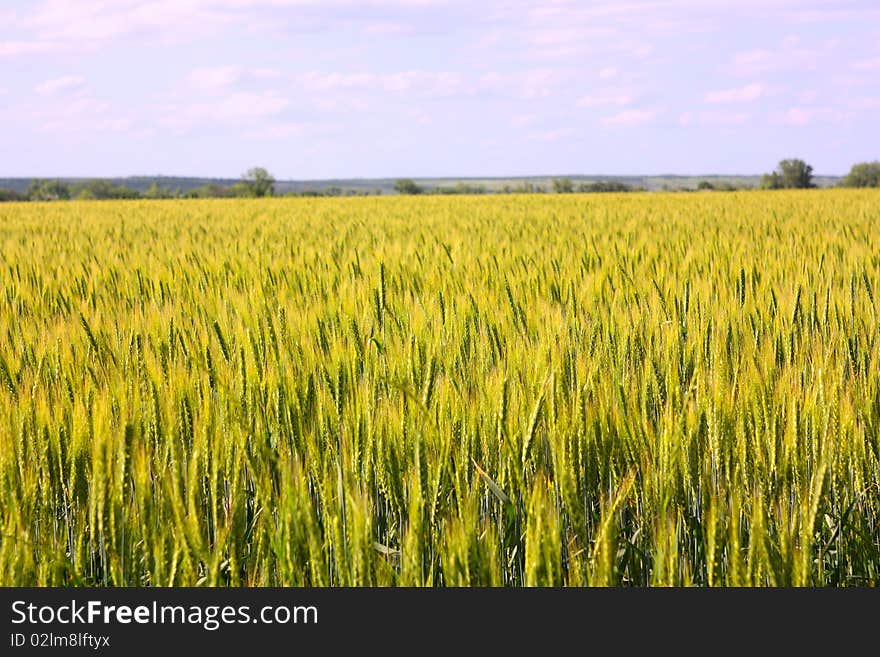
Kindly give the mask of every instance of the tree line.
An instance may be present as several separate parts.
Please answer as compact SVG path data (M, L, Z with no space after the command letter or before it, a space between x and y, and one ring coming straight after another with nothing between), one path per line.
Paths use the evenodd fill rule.
M207 198L258 198L276 195L275 179L264 167L253 167L241 176L241 180L231 185L211 183L186 191L172 190L155 182L143 193L129 187L99 179L73 184L55 180L34 180L25 192L0 188L0 201L30 201L134 199ZM502 193L590 193L646 191L642 188L617 181L604 181L575 184L569 177L552 179L549 189L527 180L516 186L506 185L499 190L492 190L480 185L459 183L454 186L423 186L410 179L398 179L394 185L394 191L401 195L438 194L486 194L495 191ZM812 166L799 158L781 160L775 170L762 176L758 185L758 189L806 189L815 187ZM857 188L880 187L880 161L858 163L852 166L850 172L840 181L839 186ZM353 191L334 186L321 189L308 189L284 194L288 196L341 196L381 194L381 189L370 191ZM700 180L695 188L680 188L673 191L733 191L752 187Z
M813 167L800 159L786 159L781 161L773 172L763 175L760 184L760 189L806 189L816 187L813 183ZM843 187L862 188L880 187L880 161L858 163L852 166L850 171L841 181L839 186Z
M646 191L641 188L617 181L604 181L575 185L571 178L556 178L551 181L549 189L532 181L524 181L517 186L505 185L496 191L481 185L473 185L461 182L453 186L421 186L411 179L400 179L395 182L394 190L397 194L404 195L436 194L441 195L464 194L513 193L524 194L557 193L615 192Z
M35 179L24 192L0 188L0 201L44 201L77 200L212 198L259 198L277 195L275 187L276 179L263 167L254 167L241 176L241 180L233 184L208 183L188 190L174 189L154 182L143 192L108 180L98 179L77 183L70 183L58 180ZM337 186L331 186L320 189L308 189L287 193L286 196L338 196L361 195L371 192L347 190Z
M784 189L807 189L816 187L813 181L813 167L800 159L794 158L780 161L775 170L762 176L757 189L767 190ZM859 188L880 187L880 161L858 163L852 166L850 172L839 182L838 187ZM618 191L643 191L620 183L594 183L575 187L569 178L553 179L553 192L558 193ZM694 188L680 188L673 190L664 185L664 191L732 191L754 189L746 185L734 185L728 182L711 182L707 180L700 180Z

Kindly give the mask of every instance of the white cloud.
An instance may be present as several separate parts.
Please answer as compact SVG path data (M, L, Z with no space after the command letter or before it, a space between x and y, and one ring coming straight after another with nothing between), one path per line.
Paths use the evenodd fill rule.
M753 118L753 114L741 112L705 111L699 112L686 112L680 115L679 120L679 124L686 127L691 125L708 126L735 126L744 124Z
M18 40L14 41L0 41L0 57L14 57L24 55L29 55L47 53L53 51L57 45L52 42L39 40L27 41Z
M236 82L241 78L242 70L240 66L220 66L216 67L199 68L192 71L187 75L187 82L191 85L200 90L211 91L223 90Z
M874 97L862 97L850 102L849 105L853 110L863 110L867 111L880 110L880 96Z
M390 21L378 21L368 23L364 26L363 30L365 34L373 36L391 36L405 34L412 32L413 30L412 26L400 22Z
M149 36L153 46L158 38L163 42L191 42L194 37L213 37L224 31L234 32L237 36L243 33L263 33L284 30L333 29L343 21L367 24L369 34L379 35L393 33L396 28L385 16L396 18L400 13L424 10L440 4L433 0L373 0L367 3L370 11L358 11L362 5L352 0L114 0L35 0L26 11L14 16L14 28L17 34L30 36L18 42L0 44L0 55L18 55L51 48L68 51L92 50L117 39Z
M742 87L709 92L705 95L705 102L716 104L741 103L754 101L765 95L766 91L764 85L757 83L753 83Z
M564 86L571 81L566 73L550 68L524 70L516 73L488 73L481 76L478 84L479 88L483 91L516 97L522 99L536 99L547 98L557 94Z
M262 125L255 128L244 133L245 138L257 140L279 140L310 137L314 137L326 134L334 130L334 126L329 124L319 123L297 122L282 122L266 125Z
M280 124L262 127L247 132L243 135L249 139L265 140L288 139L302 137L307 133L306 127L302 124L295 123L293 124Z
M411 71L379 76L379 85L385 92L413 92L420 95L432 97L441 97L454 95L461 89L462 81L460 74L452 72L431 72Z
M528 141L537 141L551 143L572 137L575 133L570 129L563 128L533 133L524 138Z
M810 8L794 11L790 14L790 18L794 21L805 23L829 23L834 21L855 20L867 21L880 19L880 11L874 8L862 7L855 7L849 8L844 6L842 7ZM841 5L846 5L847 3L840 2Z
M525 114L523 115L517 115L510 118L509 125L514 128L525 128L535 123L539 118L533 114Z
M797 95L797 99L799 103L812 103L817 99L818 95L818 91L814 89L809 89L799 92Z
M281 71L277 69L271 68L259 68L253 70L252 74L254 78L262 80L278 79L283 75Z
M598 74L599 78L603 80L608 80L613 79L617 76L619 72L618 68L613 66L601 68Z
M325 73L311 72L301 76L300 80L308 91L319 92L336 91L340 90L364 88L370 87L376 84L376 76L370 73L352 73L348 74L338 73Z
M365 72L357 73L327 73L311 72L300 76L299 81L307 91L322 93L361 90L381 91L390 93L411 92L430 97L455 95L462 85L461 75L453 72L404 71L390 74L377 74Z
M42 103L28 111L34 122L38 132L55 135L68 141L76 141L87 135L101 133L127 133L130 137L136 122L133 114L112 106L107 102L83 93L69 98L64 103Z
M733 57L732 61L733 67L736 72L749 72L757 70L764 71L769 65L772 57L772 53L765 49L754 49L752 50L736 53Z
M107 118L99 121L95 124L94 129L101 132L125 132L131 129L133 122L131 119L125 118Z
M806 109L798 107L794 107L787 111L783 116L784 122L791 125L802 126L807 125L811 121L815 114L813 110Z
M606 91L595 94L584 96L577 100L577 105L585 107L618 106L624 106L630 104L633 100L633 96L627 92L621 91Z
M587 54L593 50L593 44L610 41L620 33L616 27L604 25L600 26L593 22L586 24L576 19L537 25L532 29L519 29L516 33L517 40L522 42L529 59L558 59Z
M739 53L733 57L732 71L738 75L751 75L796 69L800 70L813 69L823 55L821 51L817 51L805 48L794 48L774 51L760 49Z
M270 80L276 80L282 77L282 72L272 68L263 68L247 69L240 66L227 65L212 67L202 67L192 70L186 77L186 82L195 89L206 92L222 92L246 82Z
M756 75L769 72L776 72L794 70L809 70L814 69L830 57L838 47L840 41L836 39L825 39L821 44L814 47L803 46L800 38L790 36L783 39L778 47L770 49L761 48L735 53L731 60L730 71L738 75Z
M628 110L603 118L602 123L609 126L634 126L641 125L652 122L660 112L654 109L635 109L633 110Z
M77 75L70 75L44 81L33 89L37 94L45 96L51 96L60 93L67 92L82 88L85 84L85 78Z
M838 48L842 43L841 39L836 37L831 38L827 39L822 44L824 49L829 50L834 50Z
M90 97L82 97L71 102L61 106L60 113L66 115L88 115L93 116L107 112L110 108L110 103Z
M262 118L276 115L282 112L290 103L289 99L279 96L274 90L261 93L254 93L244 92L231 94L214 103L198 103L187 107L186 114L193 120L229 121Z
M876 57L876 58L860 60L852 63L852 68L859 71L867 71L871 72L880 71L880 57Z
M235 17L235 3L209 0L117 0L110 2L99 0L46 0L33 11L21 17L19 24L34 31L45 39L64 42L72 46L85 43L103 42L135 33L175 31L191 34L205 30L220 23L233 24Z
M848 120L852 116L849 112L827 107L802 107L799 106L791 108L782 114L780 118L783 123L793 126L802 127L817 122L829 122L836 123Z

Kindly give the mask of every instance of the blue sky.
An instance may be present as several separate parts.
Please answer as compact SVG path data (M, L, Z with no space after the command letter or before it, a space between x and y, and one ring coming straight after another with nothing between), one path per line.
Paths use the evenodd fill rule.
M520 175L543 174L760 173L784 157L803 157L821 174L844 174L853 162L880 158L880 5L877 0L599 1L451 0L0 0L0 176L107 176L141 174L236 176L252 165L264 165L279 178Z

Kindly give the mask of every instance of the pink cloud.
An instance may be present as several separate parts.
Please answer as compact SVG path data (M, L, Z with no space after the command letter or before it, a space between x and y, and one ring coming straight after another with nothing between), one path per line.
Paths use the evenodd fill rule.
M578 99L577 104L584 107L616 106L624 106L630 104L633 100L633 96L627 92L621 91L608 91L585 96Z
M244 137L249 139L260 140L294 139L299 138L314 137L327 134L334 130L335 126L323 123L295 122L282 122L261 125L244 133Z
M570 129L560 128L562 129L556 129L533 133L526 137L526 141L536 141L552 143L569 138L575 133Z
M463 83L462 75L454 72L407 71L385 74L378 74L366 72L350 73L321 73L312 71L299 77L300 83L309 91L326 93L359 90L364 92L376 90L391 93L409 92L424 97L445 97L460 93Z
M289 99L279 96L274 90L261 93L252 93L244 92L232 94L215 103L198 103L190 106L186 111L189 117L195 120L232 121L260 118L277 115L283 111L290 103Z
M852 64L852 68L859 71L864 71L875 72L880 71L880 57L876 57L871 59L866 59L857 61Z
M57 48L57 44L50 41L37 40L27 41L18 40L14 41L0 41L0 57L15 57L25 55L41 54L51 52Z
M699 112L685 112L679 118L680 125L685 126L695 125L704 126L735 126L744 124L753 118L753 114L749 113L743 113L716 111L703 111Z
M628 110L603 118L602 123L609 126L634 126L641 125L652 122L660 112L654 109L634 109Z
M752 83L743 87L733 88L716 91L708 92L705 97L705 102L716 104L741 103L754 101L765 95L766 91L764 85L757 83Z
M213 91L225 89L239 80L242 75L242 68L238 66L220 66L216 67L199 68L190 72L186 78L188 83L198 89L209 91Z
M541 68L537 69L528 69L513 73L498 73L494 72L485 74L479 78L478 84L479 90L531 100L551 97L558 93L569 80L567 73L549 68Z
M510 126L516 128L524 128L535 123L538 117L534 115L530 114L524 115L517 115L510 118L509 123Z
M781 115L781 121L785 124L798 127L802 127L813 123L819 121L836 123L847 120L850 116L850 112L826 107L801 107L797 106L789 109Z

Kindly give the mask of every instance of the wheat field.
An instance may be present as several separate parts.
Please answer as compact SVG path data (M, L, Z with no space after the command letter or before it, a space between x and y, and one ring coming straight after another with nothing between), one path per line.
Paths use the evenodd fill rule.
M878 585L880 572L880 191L815 190L802 192L88 202L0 205L0 581L1 585L414 586Z

